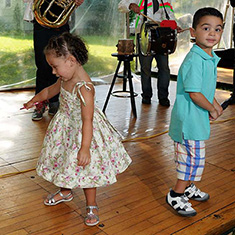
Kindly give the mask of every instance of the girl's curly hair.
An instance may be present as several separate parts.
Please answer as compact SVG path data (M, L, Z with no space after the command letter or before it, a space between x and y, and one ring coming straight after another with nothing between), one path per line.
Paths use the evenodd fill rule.
M66 56L70 54L73 55L80 64L83 65L88 61L88 51L86 47L85 43L80 37L67 32L65 32L59 36L53 37L49 40L48 45L45 47L44 52L46 54L55 54L56 56L57 57Z

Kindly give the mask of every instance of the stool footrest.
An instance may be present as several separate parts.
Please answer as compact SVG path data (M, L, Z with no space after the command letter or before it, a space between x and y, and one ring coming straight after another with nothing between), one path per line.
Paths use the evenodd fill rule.
M139 95L138 94L134 92L132 80L133 76L132 77L131 70L130 61L132 61L134 56L137 56L137 54L134 54L130 56L123 55L125 56L120 56L116 53L111 55L113 56L117 56L119 61L117 67L112 81L102 110L105 113L106 108L110 97L110 95L123 98L130 98L132 110L133 114L135 118L137 117L136 110L135 101L135 97ZM113 88L117 77L123 79L123 85L122 90L112 91ZM124 66L122 74L120 74L118 73L122 62L124 63ZM129 82L129 89L127 92L126 88L128 84Z
M118 78L123 78L128 79L129 78L128 75L117 75ZM131 79L133 77L131 74Z
M131 97L131 92L130 91L116 90L118 91L114 91L110 94L116 97L126 98L129 97L127 98ZM134 97L138 96L138 94L134 92L133 95Z

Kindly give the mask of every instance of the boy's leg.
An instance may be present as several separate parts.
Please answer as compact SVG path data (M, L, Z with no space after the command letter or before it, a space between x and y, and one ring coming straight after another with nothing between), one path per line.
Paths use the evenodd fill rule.
M179 179L178 179L174 188L174 192L182 194L184 194L184 192L187 186L189 185L190 181L186 181Z
M177 193L184 194L190 199L192 199L198 201L207 201L209 198L209 194L205 193L206 192L201 192L192 182L190 185L190 181L185 181L178 179L176 184L174 188L174 192Z
M198 141L184 140L182 144L175 142L175 160L178 179L173 191L171 189L167 196L167 200L168 204L174 208L180 215L187 216L192 216L196 215L196 211L192 208L190 203L188 203L188 199L192 199L200 201L204 201L208 199L209 195L200 191L193 183L189 185L190 181L200 181L204 167L205 163L205 145L204 141Z

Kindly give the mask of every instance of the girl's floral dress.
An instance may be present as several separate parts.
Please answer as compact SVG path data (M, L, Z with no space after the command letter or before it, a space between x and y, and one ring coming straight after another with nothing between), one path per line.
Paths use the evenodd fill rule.
M72 93L68 92L61 85L60 102L60 106L58 111L51 121L48 127L41 152L36 168L38 175L59 187L68 188L72 189L77 187L86 188L105 186L116 182L116 175L123 172L131 164L131 159L125 150L121 142L121 137L112 125L108 121L102 112L96 107L94 108L93 127L93 136L90 148L91 156L91 163L84 168L78 165L77 154L81 145L82 133L81 105L85 105L85 102L80 92L80 88L84 85L87 90L91 88L86 84L93 84L82 81L76 84ZM82 100L82 103L76 94L78 92Z

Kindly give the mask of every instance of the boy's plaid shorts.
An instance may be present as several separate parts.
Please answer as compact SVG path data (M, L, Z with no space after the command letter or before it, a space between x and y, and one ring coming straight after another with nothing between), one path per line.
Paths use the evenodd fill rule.
M174 142L175 152L175 159L177 174L177 178L186 181L200 181L204 169L205 163L205 142L203 141L185 140L184 139L182 144L178 142Z

